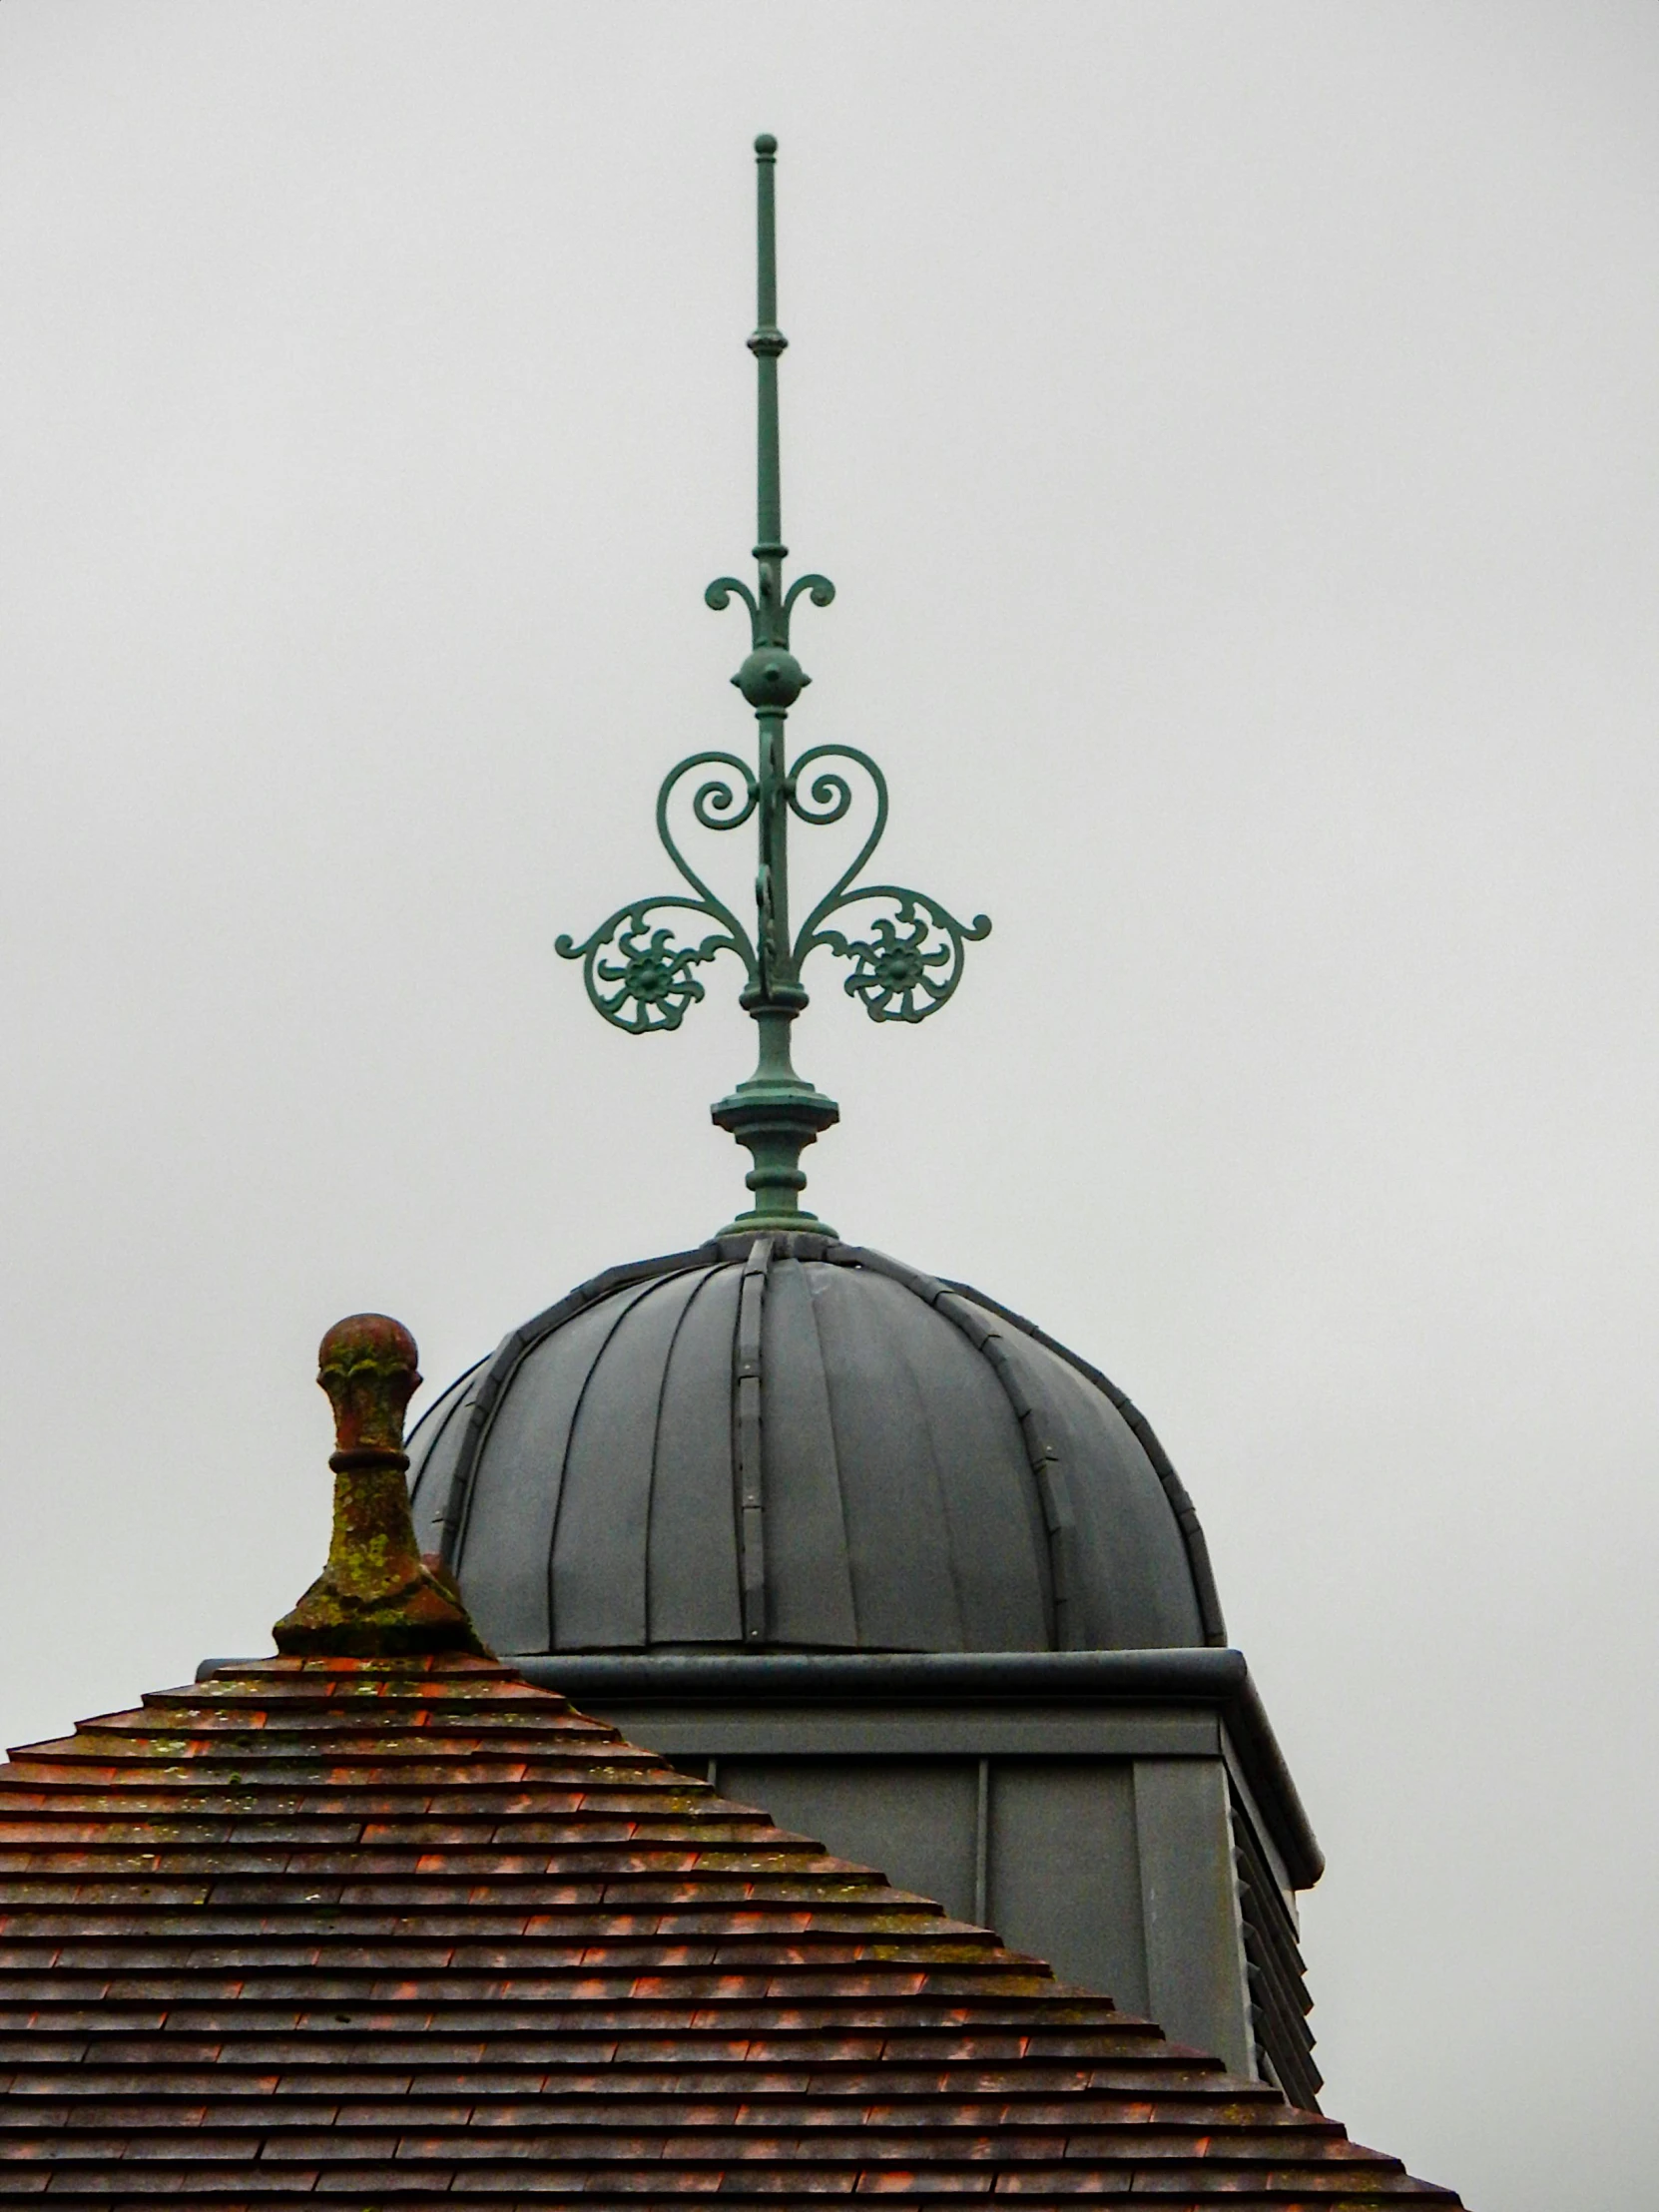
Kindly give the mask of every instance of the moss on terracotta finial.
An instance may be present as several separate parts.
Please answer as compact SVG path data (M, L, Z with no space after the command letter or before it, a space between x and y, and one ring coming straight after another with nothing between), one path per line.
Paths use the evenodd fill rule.
M363 1656L484 1650L450 1575L423 1560L417 1548L405 1479L408 1463L402 1436L405 1408L419 1382L416 1345L408 1331L389 1317L367 1313L340 1321L321 1340L318 1381L335 1409L336 1448L329 1461L334 1474L333 1525L327 1566L293 1610L275 1626L276 1648L285 1654Z

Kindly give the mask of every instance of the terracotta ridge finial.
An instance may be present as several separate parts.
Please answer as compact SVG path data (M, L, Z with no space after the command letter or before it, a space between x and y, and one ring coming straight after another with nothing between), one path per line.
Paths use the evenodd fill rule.
M420 1382L415 1342L405 1327L386 1315L362 1314L337 1322L319 1347L319 1381L334 1408L336 1447L328 1462L335 1476L331 1542L325 1570L273 1632L283 1654L365 1656L484 1650L450 1575L423 1560L417 1548L405 1476L409 1462L403 1447L403 1419L408 1400Z

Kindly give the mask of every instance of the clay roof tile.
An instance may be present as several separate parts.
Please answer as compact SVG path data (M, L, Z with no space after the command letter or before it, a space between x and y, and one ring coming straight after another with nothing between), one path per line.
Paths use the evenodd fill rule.
M775 2208L871 2193L901 2206L994 2195L1031 2203L1353 2208L1456 2202L1260 2083L1243 2081L919 1899L733 1804L488 1658L455 1651L374 1658L297 1655L239 1665L19 1752L0 1771L0 2196L42 2196L75 2208L173 2201L228 2212L313 2195L364 2206L688 2207L720 2194Z

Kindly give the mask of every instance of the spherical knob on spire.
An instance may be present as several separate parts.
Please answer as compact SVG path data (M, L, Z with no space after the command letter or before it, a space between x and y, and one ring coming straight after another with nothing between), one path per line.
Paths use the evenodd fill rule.
M423 1560L417 1548L405 1478L409 1461L403 1446L403 1421L407 1402L420 1382L415 1341L403 1326L386 1315L366 1314L345 1318L327 1332L319 1349L318 1382L333 1404L336 1448L328 1461L335 1477L331 1545L325 1571L274 1631L278 1650L286 1654L360 1656L483 1650L451 1576Z
M407 1403L420 1382L416 1343L406 1328L388 1316L363 1313L338 1322L325 1334L318 1351L318 1383L328 1395L334 1411L336 1442L335 1458L360 1451L402 1453L402 1426Z
M783 712L792 707L810 681L798 660L786 647L774 645L757 649L751 653L731 680L757 712Z

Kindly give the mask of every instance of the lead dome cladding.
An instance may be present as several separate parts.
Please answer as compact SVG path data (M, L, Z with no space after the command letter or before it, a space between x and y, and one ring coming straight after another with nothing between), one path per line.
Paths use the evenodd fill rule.
M452 1563L480 1633L497 1653L741 1649L925 1652L1177 1647L1226 1642L1202 1533L1187 1495L1146 1420L1103 1376L977 1291L930 1278L871 1251L799 1235L732 1240L606 1273L510 1335L432 1404L410 1440L412 1502L420 1542Z

